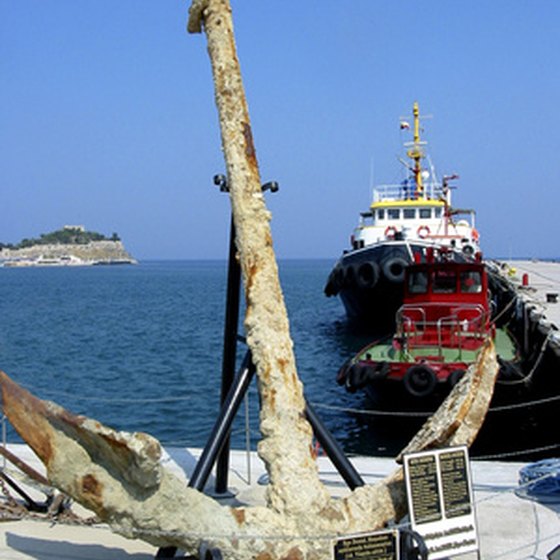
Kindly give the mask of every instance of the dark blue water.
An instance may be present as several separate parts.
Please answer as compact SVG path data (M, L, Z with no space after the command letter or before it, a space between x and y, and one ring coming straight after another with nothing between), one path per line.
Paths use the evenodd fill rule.
M206 443L219 407L227 270L227 262L207 261L153 261L134 266L55 268L0 269L0 368L41 398L55 401L74 412L92 417L119 430L149 432L166 445L202 446ZM323 295L323 287L332 263L328 261L284 261L279 264L285 298L289 313L300 377L304 383L306 395L330 430L349 452L375 453L385 449L386 443L372 439L369 429L351 412L329 407L358 408L364 406L364 395L349 395L335 381L336 372L342 363L369 340L349 332L341 302ZM258 399L254 382L248 397L253 448L258 438ZM232 445L238 447L245 446L245 412L242 407L235 425ZM10 439L18 437L10 430Z

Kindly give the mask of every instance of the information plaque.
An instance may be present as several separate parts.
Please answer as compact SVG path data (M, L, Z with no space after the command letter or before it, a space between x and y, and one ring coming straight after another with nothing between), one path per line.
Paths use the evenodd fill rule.
M430 560L434 560L478 550L478 542L472 498L472 488L467 447L456 447L438 450L408 454L404 456L405 480L412 529L422 536L427 546Z
M547 554L547 559L550 560L560 560L560 545L559 545Z
M384 531L360 534L341 538L334 541L333 546L333 560L399 560L400 556L399 551L399 544L398 533L395 529L390 531Z

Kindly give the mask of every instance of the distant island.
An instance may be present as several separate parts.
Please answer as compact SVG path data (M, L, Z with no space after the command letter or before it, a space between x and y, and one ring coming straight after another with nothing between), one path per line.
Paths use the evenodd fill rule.
M125 249L118 235L114 233L109 238L102 234L86 230L83 225L65 225L62 229L45 234L41 234L39 238L24 239L16 244L0 243L0 266L9 267L50 266L79 266L125 264L136 264L137 262Z

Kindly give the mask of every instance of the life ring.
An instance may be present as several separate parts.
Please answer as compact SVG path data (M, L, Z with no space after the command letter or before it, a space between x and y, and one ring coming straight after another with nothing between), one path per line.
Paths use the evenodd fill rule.
M479 232L474 228L472 228L472 233L471 231L472 237L478 244L479 238Z
M417 235L420 239L424 239L430 235L430 230L428 226L424 225L421 225L417 230Z
M386 238L390 240L395 239L397 233L397 229L393 226L388 226L385 230L384 234Z
M367 262L360 264L355 275L356 283L359 288L368 289L373 288L376 284L379 278L379 266L374 262Z
M395 283L400 283L404 281L405 274L405 270L409 263L402 257L390 257L383 261L382 266L382 270L384 275L390 282Z
M463 376L465 374L465 370L461 368L460 368L453 370L449 375L447 380L450 387L453 388L459 381Z
M431 394L435 388L437 383L437 378L433 369L424 364L419 364L411 367L405 374L403 381L404 386L408 393L415 397L425 397Z

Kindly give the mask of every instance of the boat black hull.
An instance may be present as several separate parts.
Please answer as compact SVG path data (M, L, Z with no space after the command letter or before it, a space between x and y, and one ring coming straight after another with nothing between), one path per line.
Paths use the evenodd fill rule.
M405 268L416 260L424 261L427 249L435 247L431 244L419 242L390 241L351 251L344 254L335 265L328 278L324 291L327 296L339 296L345 308L348 319L380 334L394 331L395 315L402 303ZM463 253L450 253L453 259L465 260Z

